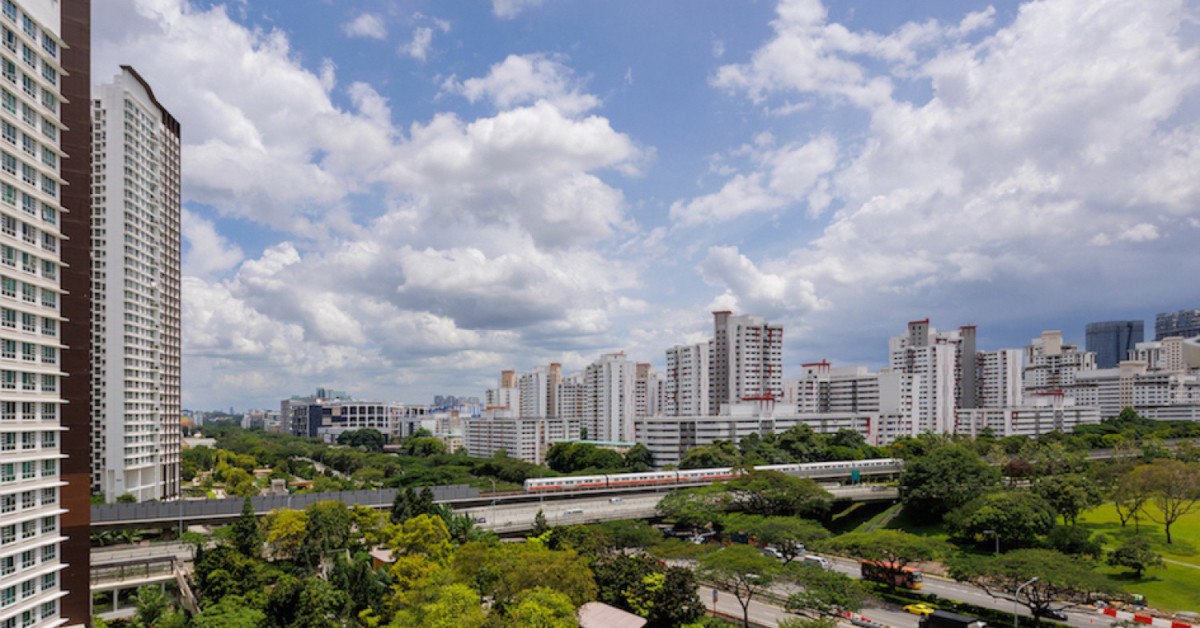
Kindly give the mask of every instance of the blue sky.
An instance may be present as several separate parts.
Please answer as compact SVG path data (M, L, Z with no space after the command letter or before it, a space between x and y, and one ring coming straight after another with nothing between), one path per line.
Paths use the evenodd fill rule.
M615 349L661 366L666 347L708 337L713 308L758 313L785 325L785 368L820 359L878 367L886 361L886 340L909 320L930 317L940 329L975 323L983 348L1015 347L1051 327L1080 342L1084 323L1200 306L1194 280L1200 263L1200 54L1196 3L1179 0L1044 0L1037 2L819 2L815 0L596 2L557 0L299 2L108 0L94 4L94 82L103 82L124 62L137 68L182 123L184 136L184 404L193 407L271 407L281 398L324 384L366 397L425 403L435 394L482 394L502 370L560 361L569 371Z

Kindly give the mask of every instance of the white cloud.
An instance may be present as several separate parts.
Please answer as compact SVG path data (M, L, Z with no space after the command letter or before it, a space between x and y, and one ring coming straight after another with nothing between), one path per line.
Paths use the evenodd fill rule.
M353 37L361 37L380 40L386 39L387 35L387 31L381 16L375 14L363 13L351 21L344 24L342 28L344 33L348 36Z
M820 235L783 256L761 263L779 278L802 276L812 281L823 297L841 309L905 298L914 291L939 290L944 283L993 282L989 298L1000 298L1007 290L1033 290L1049 273L1065 276L1123 275L1146 262L1147 253L1166 259L1183 244L1162 236L1171 217L1200 215L1200 180L1193 175L1200 164L1200 50L1180 0L1049 0L1023 4L1014 20L994 31L995 11L970 14L957 23L910 22L889 33L857 32L829 21L823 6L814 0L785 0L779 5L774 34L745 64L725 65L713 75L713 85L770 108L802 97L836 110L857 110L870 118L860 137L807 153L738 148L729 155L748 154L753 164L724 180L719 191L674 202L671 216L682 225L728 220L755 211L785 212L808 204L811 213L836 208ZM776 283L725 251L705 261L706 278L721 278L718 269L744 269L754 280L725 294L727 299L768 298ZM911 102L899 97L899 85L931 85L931 97ZM1088 254L1086 243L1110 248L1102 265ZM786 134L792 119L770 121ZM732 274L713 282L733 286Z
M492 0L493 14L502 19L512 19L525 9L540 6L545 0Z
M699 264L698 271L708 284L726 289L713 305L737 311L761 313L770 315L785 313L794 316L825 307L825 303L818 297L812 282L795 275L790 276L775 272L765 272L734 247L710 247L704 260Z
M404 54L418 60L424 62L432 46L433 34L433 28L421 26L414 29L411 41L406 44L401 46L400 51Z
M184 243L183 272L188 275L197 276L205 276L221 273L232 269L243 260L243 253L240 248L231 243L217 232L212 222L204 219L185 209L182 213L182 238Z
M581 86L575 81L571 69L564 64L565 58L538 54L510 55L502 62L492 65L487 76L480 78L470 78L458 84L451 78L444 86L447 90L460 93L473 103L481 99L487 99L497 108L502 110L542 100L546 100L568 115L581 113L599 105L599 100L595 96L580 92Z

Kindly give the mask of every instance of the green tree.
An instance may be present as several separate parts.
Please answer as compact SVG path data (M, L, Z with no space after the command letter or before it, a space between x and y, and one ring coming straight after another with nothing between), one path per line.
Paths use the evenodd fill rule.
M831 617L820 617L816 618L796 617L790 617L778 621L778 628L836 628L839 624L838 619Z
M670 492L662 498L656 506L657 511L665 518L674 522L676 526L698 533L719 522L725 508L723 486L718 484L709 486Z
M1039 536L1047 533L1053 528L1056 518L1055 512L1043 498L1030 491L994 493L983 495L955 509L946 515L945 521L953 538L958 542L975 543L992 543L991 533L995 533L1006 548L1030 547L1036 544Z
M850 533L832 539L824 544L831 550L849 555L861 560L879 562L894 575L888 582L890 589L895 590L897 581L905 568L920 562L936 559L946 555L949 547L943 542L897 530L882 529L867 533Z
M241 514L233 527L233 540L235 548L244 555L256 559L261 553L262 537L259 527L259 523L250 497L245 497Z
M1103 552L1102 545L1098 539L1093 537L1090 531L1082 527L1061 525L1054 527L1046 536L1046 547L1063 553L1089 559L1100 558Z
M1000 480L1000 472L982 460L973 452L961 445L949 445L934 449L927 454L907 461L900 483L900 493L907 512L927 520L937 519L954 508L965 504L997 486Z
M312 503L304 509L307 521L305 532L296 555L297 562L312 567L318 565L325 554L335 550L344 549L349 541L353 518L345 502L334 500Z
M485 545L481 543L469 542L460 547L453 555L453 567L459 581L468 582L483 595L491 597L499 607L506 607L520 591L540 586L550 588L565 594L571 599L572 604L579 605L596 598L597 586L587 560L571 550L556 551L541 547L539 543Z
M821 518L826 517L833 497L812 479L793 477L778 471L763 471L753 470L725 483L726 501L729 509L766 516L799 516L811 518Z
M1062 517L1065 524L1074 526L1080 512L1098 505L1103 501L1103 494L1094 481L1080 473L1039 477L1033 484L1033 491L1044 499Z
M692 448L685 453L679 465L679 469L714 468L732 467L740 462L740 452L731 442L722 440L708 445Z
M1089 602L1091 593L1113 593L1117 590L1106 577L1096 572L1091 563L1053 550L1037 549L1019 549L998 556L961 558L951 563L950 572L955 579L973 583L994 597L1026 606L1034 617L1035 625L1040 623L1039 617L1056 602L1076 602L1085 604Z
M264 519L264 526L267 531L265 542L270 549L272 556L279 558L294 558L299 550L307 531L307 515L302 511L284 509L271 511Z
M653 455L645 445L638 443L628 450L624 456L624 468L629 471L636 472L648 471L653 465Z
M1122 527L1126 527L1128 520L1133 520L1135 524L1135 532L1140 530L1139 520L1152 494L1139 483L1143 476L1132 472L1128 472L1116 480L1110 496Z
M787 578L802 587L801 591L794 593L788 598L787 605L788 610L806 609L825 615L837 616L847 612L857 612L862 609L867 593L859 581L844 574L812 565L796 564L788 569Z
M137 498L133 495L129 493L124 494L120 495L116 498L116 503L137 503Z
M385 533L391 532L391 536L387 543L396 555L423 555L436 562L442 562L451 556L452 548L449 531L441 517L422 514L407 520L400 524L392 524Z
M533 531L533 536L540 536L551 530L543 510L539 509L535 515Z
M169 609L169 602L165 593L160 585L141 586L137 591L137 597L135 603L135 625L144 628L154 628Z
M1152 550L1149 540L1141 536L1132 536L1127 539L1115 550L1110 553L1106 561L1108 565L1116 567L1124 567L1133 571L1136 578L1140 579L1145 571L1151 567L1164 565L1161 556Z
M562 593L545 587L535 587L519 593L507 611L504 625L516 628L575 628L579 625L575 615L576 609L569 597Z
M205 606L201 612L193 618L191 624L193 628L264 628L266 624L266 616L262 611L247 605L240 596L228 596L214 604Z
M397 614L394 625L406 628L480 628L485 625L486 619L482 609L480 595L468 586L460 583L448 583L430 578L421 581L417 587L407 592L404 597L405 607Z
M1137 483L1151 496L1150 500L1156 509L1145 509L1147 517L1156 522L1163 524L1167 543L1172 543L1171 527L1178 519L1192 511L1200 498L1200 465L1184 463L1176 460L1158 460L1151 464L1140 467L1134 471Z
M701 558L699 574L702 579L712 582L720 588L733 592L743 609L743 626L749 628L748 607L753 597L758 590L769 587L780 568L778 562L761 554L755 547L744 545L732 545Z

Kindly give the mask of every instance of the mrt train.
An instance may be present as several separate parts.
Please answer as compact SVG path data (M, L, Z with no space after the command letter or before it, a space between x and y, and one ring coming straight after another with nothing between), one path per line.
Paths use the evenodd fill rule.
M666 471L527 479L524 484L524 491L533 493L593 490L623 488L690 485L707 484L736 477L740 472L733 468L713 468ZM903 469L902 459L879 459L756 466L755 470L777 471L796 477L811 478L815 480L846 477L855 469L863 476L898 475Z

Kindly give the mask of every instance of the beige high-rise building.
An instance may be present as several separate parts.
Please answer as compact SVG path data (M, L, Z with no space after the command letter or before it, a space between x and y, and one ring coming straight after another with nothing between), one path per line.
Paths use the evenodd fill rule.
M93 99L92 272L92 343L93 489L110 501L128 493L139 501L178 498L180 483L180 125L159 102L147 82L127 65L111 81L97 88Z

